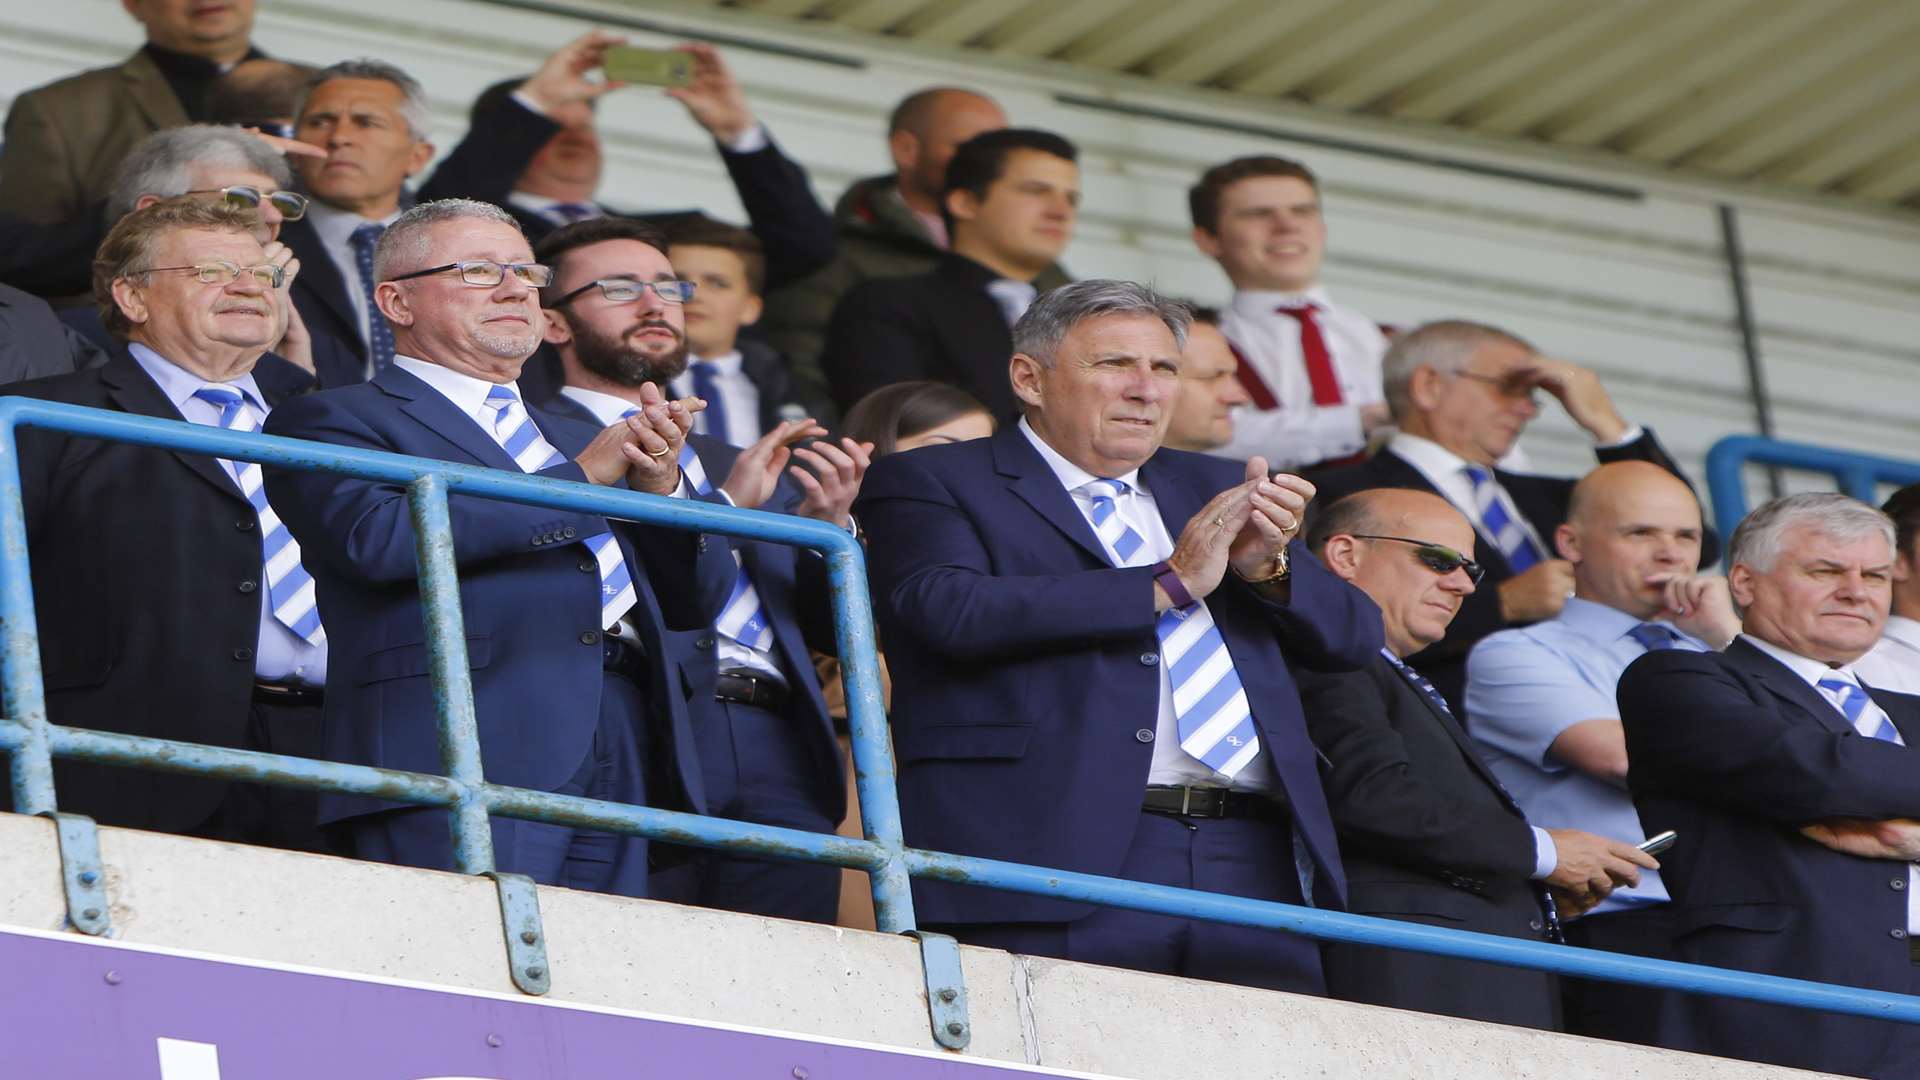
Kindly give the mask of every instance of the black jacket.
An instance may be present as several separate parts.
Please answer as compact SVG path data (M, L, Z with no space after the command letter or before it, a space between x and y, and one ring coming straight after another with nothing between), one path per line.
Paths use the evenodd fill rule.
M100 347L63 323L45 301L9 286L0 285L0 383L13 383L87 369L105 362L106 354Z

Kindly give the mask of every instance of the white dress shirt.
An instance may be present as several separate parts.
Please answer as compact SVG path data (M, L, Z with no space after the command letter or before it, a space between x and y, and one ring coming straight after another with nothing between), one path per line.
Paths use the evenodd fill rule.
M265 584L264 565L259 590L261 613L254 668L257 679L276 684L319 687L325 684L328 655L326 640L316 645L300 637L273 615L271 597ZM209 381L182 368L139 343L131 343L128 351L185 419L194 423L219 427L223 408L193 395ZM250 371L224 385L241 392L263 418L270 410ZM239 479L235 463L218 458L239 492Z
M1234 440L1212 453L1238 460L1261 454L1273 468L1294 468L1363 452L1367 438L1360 419L1361 406L1384 403L1381 362L1389 344L1376 323L1359 313L1332 303L1324 288L1316 287L1300 294L1244 290L1235 293L1219 327L1278 400L1277 409L1262 410L1250 404L1234 409ZM1276 309L1312 303L1341 392L1341 404L1316 406L1302 344L1303 322Z
M1500 544L1484 527L1474 494L1473 484L1466 470L1472 463L1434 442L1423 437L1398 432L1387 443L1385 450L1393 452L1415 468L1445 498L1471 522L1483 540L1498 551ZM1493 482L1496 497L1506 511L1508 518L1525 532L1543 558L1556 558L1555 549L1546 543L1495 477Z
M763 433L760 428L760 394L758 388L744 373L742 353L736 350L711 359L689 356L689 369L669 384L671 397L682 398L695 394L692 364L702 362L710 363L716 369L713 376L726 418L727 432L709 430L711 416L705 411L693 415L693 430L743 448L757 440Z
M1099 479L1113 479L1128 486L1128 490L1114 500L1116 513L1139 534L1154 562L1169 558L1175 546L1151 493L1144 488L1137 469L1116 478L1100 478L1078 467L1044 442L1022 417L1018 427L1068 491L1081 515L1091 522L1092 497L1076 489ZM1221 786L1219 774L1181 749L1171 685L1164 654L1159 669L1158 709L1150 770L1147 780L1149 785ZM1234 777L1229 786L1236 790L1267 792L1277 790L1278 780L1265 747Z
M1790 669L1812 687L1816 695L1832 704L1836 714L1845 717L1839 706L1817 683L1824 678L1838 678L1859 686L1862 682L1853 665L1831 666L1824 662L1801 656L1752 635L1742 633L1739 637ZM1907 930L1910 935L1920 933L1920 865L1908 862L1907 915ZM1869 698L1853 725L1862 736L1872 738L1871 734L1890 719L1880 705ZM1894 743L1903 746L1907 745L1896 727Z
M1896 615L1888 620L1881 639L1869 653L1854 663L1854 669L1863 683L1870 687L1902 693L1920 695L1920 620Z
M357 330L362 344L369 345L368 316L380 317L377 311L372 311L362 283L356 254L351 239L353 234L360 226L372 223L389 226L401 216L399 211L380 219L370 219L353 212L335 208L315 198L309 205L306 218L341 275L349 301L355 313Z
M773 652L752 648L716 631L714 635L718 671L731 672L746 669L756 676L772 679L786 686L788 680ZM620 420L626 412L637 407L634 402L614 395L579 387L562 387L561 393L586 409L604 426L610 426ZM725 478L708 476L713 489L729 506L734 505L732 498L715 481ZM681 487L674 493L676 497L688 497L691 489L683 473ZM741 562L737 547L733 553L737 565Z

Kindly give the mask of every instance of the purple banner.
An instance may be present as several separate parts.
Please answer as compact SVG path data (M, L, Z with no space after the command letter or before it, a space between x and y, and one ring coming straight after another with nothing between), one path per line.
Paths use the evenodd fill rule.
M185 955L65 935L0 930L0 1030L5 1032L0 1074L25 1080L628 1080L710 1077L779 1080L991 1080L1019 1075L1075 1075L953 1056L817 1040L498 995L439 989Z

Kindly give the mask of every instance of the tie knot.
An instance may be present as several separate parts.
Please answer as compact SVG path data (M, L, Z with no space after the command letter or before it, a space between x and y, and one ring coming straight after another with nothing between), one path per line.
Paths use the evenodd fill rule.
M517 395L508 387L501 385L495 385L489 390L484 403L487 407L499 412L510 408L518 403Z
M1678 637L1677 633L1670 628L1656 623L1641 623L1628 631L1629 636L1649 651L1673 647Z
M1294 318L1303 322L1316 320L1318 310L1313 302L1294 302L1280 305L1276 308L1276 312Z
M236 406L244 400L242 393L234 388L222 386L204 386L194 392L193 396L216 405L224 409Z
M1095 500L1104 499L1110 500L1114 499L1130 490L1129 485L1121 481L1103 479L1090 482L1082 486L1081 490Z
M371 249L384 233L386 226L379 223L366 223L355 228L350 238L352 244L358 249Z
M1861 692L1860 686L1839 676L1827 676L1819 680L1817 684L1820 688L1835 694L1844 700L1853 694Z
M1463 466L1464 473L1477 488L1491 481L1491 472L1482 466L1470 464Z
M590 204L578 202L562 202L554 205L552 209L570 222L576 222L598 216L597 208Z

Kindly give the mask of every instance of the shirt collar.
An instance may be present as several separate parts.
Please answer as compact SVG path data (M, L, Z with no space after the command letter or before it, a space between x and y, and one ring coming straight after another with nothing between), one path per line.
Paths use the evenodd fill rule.
M1594 640L1610 643L1626 637L1638 626L1648 623L1666 628L1681 638L1706 650L1707 646L1692 635L1682 631L1666 620L1642 620L1630 614L1602 603L1577 597L1569 597L1557 620Z
M742 370L743 360L742 354L737 349L714 357L693 357L689 365L693 362L702 362L710 364L716 368L720 374L731 376L739 374Z
M184 405L198 390L213 382L183 368L158 354L144 344L135 342L128 345L128 352L157 385L175 408L184 414ZM265 414L268 409L250 370L224 384L241 391L252 405Z
M1403 432L1396 432L1385 447L1430 477L1450 477L1460 475L1463 469L1473 464L1432 440Z
M1034 431L1024 416L1018 422L1018 428L1038 452L1063 486L1070 492L1096 480L1107 479L1093 475L1070 461L1049 445ZM1115 479L1135 491L1142 491L1137 468Z
M1324 286L1316 285L1304 292L1294 293L1266 290L1236 290L1230 305L1239 314L1256 317L1270 317L1276 315L1276 309L1282 306L1297 306L1310 303L1324 311L1330 309L1332 303Z
M425 382L470 416L479 416L489 393L497 385L504 385L513 390L523 406L527 403L516 382L497 384L428 361L405 355L395 355L395 365Z
M610 426L620 421L626 412L638 408L635 403L617 396L577 386L566 386L561 389L562 394L584 407L604 426Z
M345 247L351 243L351 237L356 229L370 222L376 222L384 226L392 224L400 215L399 211L380 219L371 219L350 211L334 207L315 198L309 203L307 218L322 241L333 247Z
M1739 637L1786 666L1811 686L1816 685L1822 678L1838 675L1857 685L1859 681L1850 664L1835 668L1824 662L1799 655L1751 634L1743 633Z

